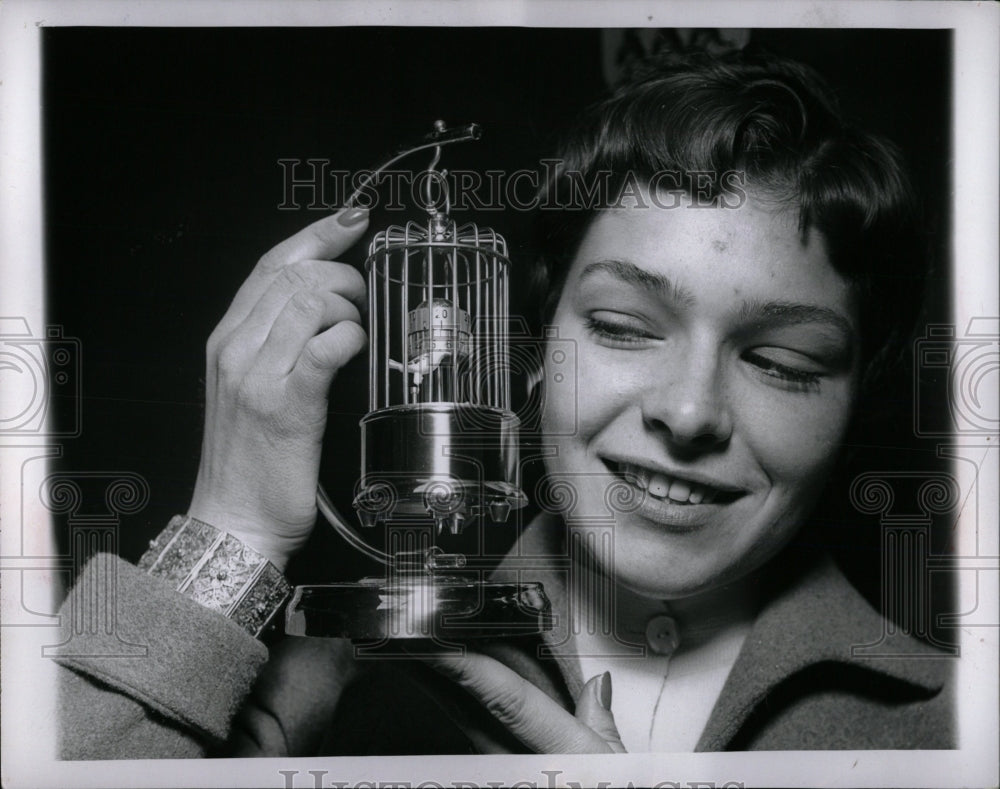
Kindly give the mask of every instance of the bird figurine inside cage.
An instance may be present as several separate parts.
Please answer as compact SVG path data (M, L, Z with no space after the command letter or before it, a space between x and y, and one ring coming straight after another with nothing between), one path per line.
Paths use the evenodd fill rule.
M368 292L369 370L369 411L361 421L362 441L361 473L353 503L365 533L380 525L389 529L385 552L375 548L338 513L321 487L318 498L319 510L352 545L387 566L387 576L356 583L298 587L286 618L286 631L293 634L344 637L368 640L519 635L548 628L548 602L539 583L502 584L456 575L466 563L466 556L447 552L436 542L460 533L471 524L502 522L528 501L519 486L518 419L511 409L508 310L510 262L504 238L492 230L470 223L459 226L451 219L446 182L437 168L443 144L479 138L476 124L449 130L440 120L430 135L372 172L369 182L384 168L421 149L435 149L426 180L425 219L380 230L372 240L365 264ZM426 524L427 538L412 536Z
M461 361L470 359L472 348L471 320L469 314L454 302L441 298L421 304L407 315L407 348L410 361L406 366L390 359L390 368L412 375L411 402L429 402L437 400L460 402L468 399L469 394L458 386L467 381L468 364L460 374ZM423 386L425 375L430 377L428 385Z

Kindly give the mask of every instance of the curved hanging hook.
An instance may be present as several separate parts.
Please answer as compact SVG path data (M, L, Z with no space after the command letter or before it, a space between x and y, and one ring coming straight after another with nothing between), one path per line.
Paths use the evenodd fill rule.
M447 170L438 171L434 170L440 160L441 148L437 146L432 160L425 171L428 175L424 190L425 209L432 218L439 219L443 216L447 217L450 213L450 194L446 180ZM437 180L444 199L444 212L439 211L433 195L432 184ZM435 173L439 176L439 180L432 177Z
M441 147L437 145L434 149L434 155L426 170L427 176L424 191L425 209L433 218L439 214L434 199L433 201L432 186L433 176L436 167L440 160L441 154ZM445 213L447 214L449 210L447 188L446 184L442 184L441 188L445 191L446 205Z
M441 146L435 146L433 158L427 168L427 172L432 172L440 161L441 151Z
M353 207L358 197L384 170L404 158L416 152L430 148L437 148L436 153L429 170L435 167L440 157L440 147L444 145L472 140L478 140L481 136L481 128L476 122L452 129L447 128L444 121L438 120L435 124L435 130L414 144L406 146L398 150L387 160L369 173L347 199L344 207L348 208Z

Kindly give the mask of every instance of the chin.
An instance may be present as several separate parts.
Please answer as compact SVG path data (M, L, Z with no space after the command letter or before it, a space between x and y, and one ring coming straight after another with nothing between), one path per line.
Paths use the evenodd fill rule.
M613 567L606 567L605 572L611 571L616 584L645 597L665 600L686 598L713 591L746 578L768 562L794 534L794 529L786 535L787 539L768 541L767 545L741 545L734 536L724 532L710 533L706 531L680 532L664 529L659 525L634 516L620 519L615 530Z
M616 580L618 584L641 596L664 600L685 598L709 591L737 579L737 574L717 568L692 568L689 562L679 562L668 560L661 562L645 560L641 564L628 563L625 567L619 566L616 575Z
M713 561L706 561L707 553L698 550L692 551L681 546L666 544L662 534L651 540L647 528L620 519L614 530L613 554L605 541L587 541L589 558L593 562L592 567L613 580L615 584L642 596L657 599L667 599L685 597L709 590L720 583L724 583L735 574ZM604 546L603 550L595 547L599 545Z

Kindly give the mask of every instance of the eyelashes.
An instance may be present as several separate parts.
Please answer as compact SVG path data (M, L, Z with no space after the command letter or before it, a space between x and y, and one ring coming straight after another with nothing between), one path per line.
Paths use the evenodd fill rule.
M641 345L660 338L642 327L630 321L613 321L590 316L585 319L585 327L589 332L597 337L608 341L630 345Z
M651 331L638 321L625 318L618 320L611 320L590 315L584 319L585 328L602 346L627 350L640 350L651 347L655 342L664 338ZM770 383L774 383L789 391L807 393L819 391L822 379L826 376L823 372L804 369L782 363L763 354L756 350L745 350L741 355L741 359L751 365L755 372Z
M764 375L778 379L785 383L791 390L804 392L818 391L823 375L819 372L803 370L785 365L752 351L745 351L742 357L759 369Z

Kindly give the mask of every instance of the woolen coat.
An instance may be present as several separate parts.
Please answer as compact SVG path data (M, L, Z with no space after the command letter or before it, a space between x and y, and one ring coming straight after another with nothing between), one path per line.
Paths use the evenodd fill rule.
M87 565L76 584L76 592L112 573L117 585L117 615L113 631L69 635L76 607L99 597L71 592L61 613L73 656L61 657L60 754L69 759L188 758L209 755L250 756L517 752L525 749L473 699L424 665L410 661L370 661L370 670L354 675L331 640L287 637L269 649L222 616L207 610L114 556L100 555ZM799 557L778 581L764 583L761 608L698 740L696 751L955 748L950 676L954 658L890 628L850 584L828 556ZM578 663L568 652L564 616L556 616L561 625L543 635L480 644L482 650L505 663L570 710L584 683ZM494 574L500 580L517 576L517 556L558 555L561 550L551 518L537 518ZM566 583L556 573L539 572L556 614L567 609ZM147 647L144 656L123 656L122 643Z

